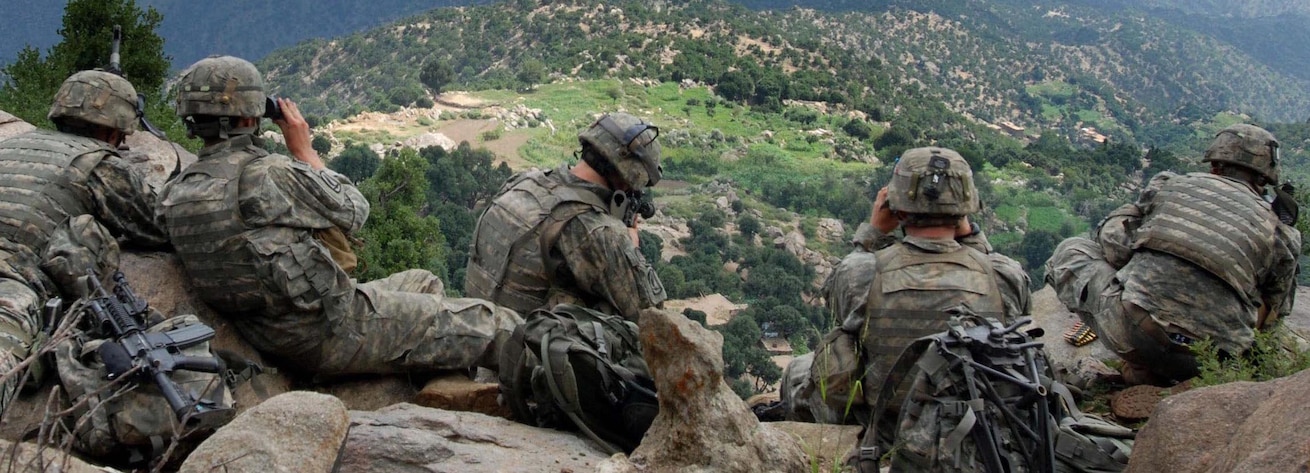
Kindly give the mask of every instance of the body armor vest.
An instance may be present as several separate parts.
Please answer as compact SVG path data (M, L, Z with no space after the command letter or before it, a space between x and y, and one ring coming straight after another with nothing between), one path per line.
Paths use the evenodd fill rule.
M1204 173L1191 173L1170 179L1156 195L1153 208L1144 218L1136 234L1134 248L1145 248L1171 254L1201 267L1227 283L1238 293L1254 301L1258 300L1256 286L1260 272L1271 264L1278 220L1269 205L1242 183L1226 178Z
M42 253L56 227L62 224L70 217L89 213L92 206L91 193L86 183L92 171L106 156L116 153L107 143L90 138L44 130L36 130L0 142L0 235L27 246L38 254Z
M976 314L1004 320L1005 311L991 262L984 253L966 246L950 253L936 253L916 251L904 244L896 244L876 252L878 272L871 284L863 319L864 327L844 327L848 332L860 334L871 382L880 382L902 351L917 339L946 330L950 315L945 310L965 304Z
M555 173L568 172L565 168L548 171L529 171L512 178L479 219L473 236L465 282L465 296L482 298L525 314L545 305L558 264L550 253L565 224L573 218L587 212L607 212L608 208L594 192L568 185Z
M253 160L268 155L266 151L254 145L244 147L202 159L188 167L173 181L162 201L169 235L197 293L206 303L227 313L243 314L256 312L268 306L266 298L274 295L274 291L266 291L256 272L258 257L248 245L248 232L254 230L245 223L240 211L239 200L240 178L246 166Z

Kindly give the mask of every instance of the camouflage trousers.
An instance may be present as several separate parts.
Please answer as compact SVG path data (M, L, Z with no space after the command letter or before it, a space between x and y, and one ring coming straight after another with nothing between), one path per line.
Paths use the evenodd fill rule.
M847 404L845 399L834 399L831 404L824 399L825 389L813 380L812 372L815 353L811 352L794 358L783 371L779 395L785 410L786 420L792 421L829 424L841 424L856 421L852 416L842 416L842 411L834 406Z
M1147 312L1134 304L1121 300L1123 289L1117 270L1107 261L1098 244L1088 238L1075 237L1067 239L1058 245L1050 259L1045 264L1046 282L1052 286L1061 302L1096 332L1100 341L1124 360L1147 369L1154 375L1173 380L1184 380L1195 376L1198 372L1196 360L1183 346L1176 344L1164 345L1142 327L1147 324L1159 326Z
M444 297L444 285L438 277L425 270L407 270L379 280L357 285L336 303L325 306L324 310L310 313L270 314L234 320L234 324L257 349L280 357L286 362L321 377L356 374L374 374L463 370L474 367L497 368L498 356L497 350L523 320L517 313L480 299ZM300 340L316 340L308 350Z
M45 320L42 308L48 299L62 294L69 299L78 297L86 291L84 277L87 269L93 267L103 276L117 269L120 253L116 240L109 231L88 214L72 218L56 229L43 253L39 255L26 246L0 237L0 353L0 401L0 414L4 411L27 377L39 384L45 373L45 367L38 361L31 364L27 374L15 369L25 359L46 347L46 327L58 327L59 320Z

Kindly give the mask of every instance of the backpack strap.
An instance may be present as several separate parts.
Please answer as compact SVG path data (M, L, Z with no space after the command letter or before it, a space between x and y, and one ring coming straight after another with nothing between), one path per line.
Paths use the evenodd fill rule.
M879 471L879 460L883 453L879 443L877 427L886 411L888 402L894 397L897 389L903 384L920 357L933 343L935 336L928 336L916 340L903 350L889 370L879 392L869 421L866 425L856 452L853 458L856 462L856 471L860 473L875 473Z
M547 383L558 405L562 407L568 418L583 432L611 455L622 452L623 451L602 439L588 427L581 417L582 409L578 402L576 381L568 357L568 347L573 343L567 340L551 340L551 331L542 335L541 346L541 359L547 374ZM556 378L556 372L564 377L566 393L560 386ZM555 371L556 367L560 367L562 371Z
M500 358L498 378L501 386L501 393L515 418L521 422L527 423L534 419L534 415L526 400L525 392L531 395L530 380L531 371L527 367L524 338L525 338L525 324L520 324L515 329L500 354Z

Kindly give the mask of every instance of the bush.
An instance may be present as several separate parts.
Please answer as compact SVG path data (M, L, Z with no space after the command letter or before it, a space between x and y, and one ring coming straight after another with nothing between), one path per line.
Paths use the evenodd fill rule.
M489 130L482 133L482 137L483 141L493 141L501 138L501 129L492 129L494 130Z
M1285 327L1279 325L1274 330L1257 331L1252 347L1242 354L1236 356L1221 352L1209 338L1192 345L1192 351L1196 356L1201 372L1192 382L1193 387L1207 386L1239 381L1266 381L1290 375L1310 367L1310 351L1300 351L1295 340Z

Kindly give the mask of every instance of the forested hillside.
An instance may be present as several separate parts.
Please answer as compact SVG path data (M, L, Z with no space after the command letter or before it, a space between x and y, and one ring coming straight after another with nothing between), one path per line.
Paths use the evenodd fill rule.
M937 14L894 8L875 14L852 12L832 14L810 10L754 11L722 2L695 1L674 5L580 1L537 6L533 1L433 11L364 33L334 40L317 40L274 53L262 62L282 94L304 97L314 113L340 115L407 102L422 94L420 71L434 62L449 65L453 88L524 87L532 76L637 77L676 81L687 79L718 86L723 97L767 106L788 98L847 104L875 118L907 124L916 137L925 137L926 129L963 129L969 125L1007 120L1029 128L1057 129L1070 138L1089 125L1114 138L1164 145L1188 138L1187 124L1225 110L1247 113L1269 120L1302 120L1310 106L1310 93L1303 82L1265 66L1228 44L1148 18L1116 17L1077 7L1048 10L996 2L973 2Z

